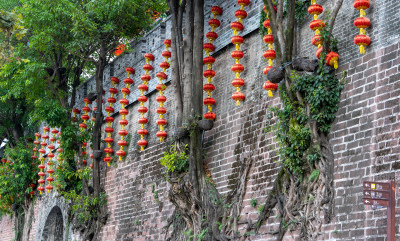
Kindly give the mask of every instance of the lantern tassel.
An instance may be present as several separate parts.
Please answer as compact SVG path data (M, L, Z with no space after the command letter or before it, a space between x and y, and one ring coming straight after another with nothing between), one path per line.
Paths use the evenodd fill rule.
M107 167L110 167L110 163L108 161L107 163Z
M141 151L144 151L144 147L142 145L141 147Z
M334 61L334 68L337 69L338 69L338 61Z
M360 15L361 17L365 17L366 15L365 11L362 9L360 11Z
M364 45L360 45L360 52L361 54L365 54L365 49Z
M271 90L268 91L268 96L271 97L273 97L273 94Z
M236 106L240 106L241 105L240 100L237 100L236 102Z

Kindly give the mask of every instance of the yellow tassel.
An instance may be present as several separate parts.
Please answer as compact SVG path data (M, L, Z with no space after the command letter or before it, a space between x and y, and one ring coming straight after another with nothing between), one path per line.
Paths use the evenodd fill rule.
M360 45L360 52L361 54L365 54L365 49L364 45Z
M48 193L50 193L50 190L48 190Z
M269 49L273 49L273 44L270 44L268 45Z
M273 62L272 59L269 59L268 64L269 62L269 66L273 66Z
M122 156L119 156L119 161L122 161Z
M144 151L144 147L142 145L141 147L141 151Z
M338 61L334 61L334 68L337 69L338 67Z
M235 46L235 50L240 50L240 44L236 44Z
M316 14L314 14L314 20L318 20L318 15Z
M40 193L41 194L42 194L41 190Z
M272 34L272 32L271 28L268 28L268 34Z
M360 33L361 35L365 35L365 29L364 28L360 28Z
M360 11L360 15L361 17L365 17L366 15L365 11L362 9Z
M164 141L163 137L160 137L160 142L164 142Z
M240 106L241 105L240 100L237 100L236 102L236 106Z
M315 32L315 35L320 35L320 30L318 28Z
M110 163L108 161L107 164L108 168L110 165Z
M273 97L273 94L271 90L268 90L268 97Z

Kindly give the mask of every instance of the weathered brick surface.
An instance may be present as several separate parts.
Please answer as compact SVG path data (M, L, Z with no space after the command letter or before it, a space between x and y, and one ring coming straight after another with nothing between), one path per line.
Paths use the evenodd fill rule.
M2 241L10 241L14 240L14 229L13 231L14 224L14 220L12 219L8 216L2 216L0 220L0 236Z
M362 204L362 180L394 180L400 186L400 126L399 103L400 85L400 37L399 14L394 14L400 7L400 0L386 0L373 3L367 14L373 25L366 31L372 41L364 56L358 54L358 47L353 44L353 37L358 33L352 22L358 13L352 6L353 0L345 0L338 17L334 32L339 40L340 67L337 75L347 71L346 84L341 96L341 101L330 136L335 158L334 172L335 197L334 220L329 224L325 224L320 240L385 240L386 224L384 209L374 211ZM246 81L243 91L246 95L246 102L238 109L230 97L234 89L229 83L235 76L229 69L234 62L230 56L233 46L228 44L231 34L228 24L233 18L233 11L238 8L234 2L221 0L210 4L219 4L224 7L223 26L218 32L221 37L216 43L217 47L214 84L217 88L213 95L217 102L214 109L217 116L214 128L203 136L206 153L205 161L220 192L225 194L230 191L237 180L238 168L246 158L252 158L254 162L248 183L241 220L257 219L257 210L250 205L251 198L257 199L260 206L265 200L279 166L278 147L272 134L263 131L267 124L274 123L266 114L269 106L279 106L279 97L267 98L261 84L265 81L262 71L266 63L262 56L264 44L256 31L258 16L262 0L253 1L250 7L246 40L242 47L245 56L242 62L246 67L243 77ZM127 159L116 167L107 168L102 163L102 181L108 196L108 208L110 216L101 233L101 239L105 241L116 240L166 240L162 229L174 209L168 200L168 186L163 177L162 168L158 161L166 148L165 144L157 144L154 110L157 106L156 93L151 91L146 105L150 110L149 117L150 124L146 127L150 132L148 139L150 145L143 154L137 150L137 101L128 107L130 112L128 130L133 135ZM143 62L142 53L152 50L157 59L155 66L161 61L158 57L162 50L162 39L170 35L167 22L165 34L159 27L145 37L146 42L137 42L135 46L136 52L116 59L113 65L114 75L124 78L124 66L132 66L138 71ZM311 43L312 32L308 27L309 17L299 31L301 41L298 49L301 56L313 56L316 49ZM270 233L278 228L275 213L251 240L276 240ZM173 89L169 88L164 95L169 97L165 107L170 111L165 117L173 125ZM155 201L150 188L154 184L158 192L160 203ZM298 232L286 234L285 240L297 240ZM318 1L327 10L332 1ZM106 82L109 86L110 65L106 71ZM135 91L141 72L137 71L135 77ZM78 98L81 103L85 91L81 88ZM137 92L131 95L131 101L136 100ZM396 215L396 222L400 224L400 215ZM395 236L400 239L398 225ZM94 88L89 80L87 89ZM154 78L151 83L153 89L156 82ZM167 130L171 134L172 130L168 125ZM1 224L0 232L5 232ZM2 224L8 221L3 217ZM120 117L116 116L116 124Z

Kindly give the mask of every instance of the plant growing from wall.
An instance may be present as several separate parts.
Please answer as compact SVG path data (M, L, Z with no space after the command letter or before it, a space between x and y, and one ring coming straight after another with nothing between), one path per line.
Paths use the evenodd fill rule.
M283 14L283 1L277 1L277 12L268 10L274 37L277 41L277 62L283 66L283 81L279 89L282 108L270 108L271 113L276 117L276 123L266 127L267 131L273 131L279 144L279 151L281 167L272 188L256 223L248 225L248 230L254 229L258 231L261 226L270 216L274 208L278 205L278 209L280 224L279 228L276 232L278 235L277 239L281 241L288 230L300 229L300 239L311 240L317 240L322 224L321 218L325 217L325 222L330 222L333 212L333 154L328 137L340 100L340 95L344 82L337 78L332 68L325 66L326 51L323 52L314 71L310 73L296 71L291 65L284 64L292 61L294 57L295 39L294 30L297 22L295 17L298 6L294 0L286 3L288 13L286 26L282 24ZM332 30L336 16L342 4L343 0L337 0L335 4L327 26L322 30L321 34L324 41L323 49L335 51L337 41L332 37ZM273 9L273 2L269 0L263 0L268 9Z
M322 60L313 73L307 74L294 72L290 64L295 56L297 37L295 33L296 26L303 20L309 3L301 0L263 0L268 9L273 9L275 3L278 11L269 11L271 26L275 41L276 57L276 66L282 66L284 82L279 88L283 108L271 110L278 120L277 124L268 128L276 131L282 165L267 200L259 209L260 214L257 222L248 224L245 236L259 230L264 221L271 215L273 209L279 204L279 219L281 224L278 232L278 240L282 240L287 230L300 229L303 239L312 240L317 238L321 225L320 219L325 209L325 218L329 223L332 213L333 185L333 156L328 137L330 126L334 119L342 85ZM202 149L201 130L197 124L202 113L201 106L201 93L194 91L201 88L202 56L201 52L204 20L204 1L188 1L169 0L172 24L172 66L174 70L172 80L176 95L177 125L188 129L189 136L179 136L178 141L189 144L189 172L181 178L172 180L168 198L175 206L175 212L169 220L167 227L174 226L169 238L173 240L185 240L184 230L189 230L193 238L203 234L206 240L234 240L242 237L237 228L241 210L248 172L252 162L250 157L240 171L238 185L227 195L223 197L209 180L206 166L202 161ZM325 50L334 49L331 31L337 14L344 0L336 0L327 28L322 32ZM186 12L185 27L185 39L183 39L183 12ZM324 59L327 52L323 52L320 59ZM302 215L306 209L311 211ZM182 218L185 222L182 226Z

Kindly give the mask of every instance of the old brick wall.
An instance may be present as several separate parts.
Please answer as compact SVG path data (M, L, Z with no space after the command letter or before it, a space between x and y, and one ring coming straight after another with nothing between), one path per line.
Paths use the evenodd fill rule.
M374 211L362 204L362 180L394 180L400 186L400 153L399 134L400 54L400 14L396 13L400 7L400 1L394 0L373 1L370 9L366 11L373 25L366 31L373 43L366 50L367 54L363 56L358 53L358 47L353 44L353 38L358 32L352 23L359 13L352 7L353 0L345 0L338 17L334 32L339 39L340 68L337 75L347 71L347 83L342 93L340 106L330 137L335 156L335 218L331 224L325 224L321 240L384 240L386 230L385 209ZM213 95L217 102L214 109L217 116L214 129L204 134L204 143L206 154L205 161L220 192L226 194L236 182L238 168L245 159L252 158L254 162L250 176L241 220L256 220L258 213L249 203L252 198L258 200L258 206L264 203L279 166L277 148L273 135L262 130L275 119L269 120L267 113L269 106L279 106L279 97L267 98L262 86L265 78L261 71L267 64L262 55L265 47L257 30L262 1L256 0L248 8L249 18L245 20L245 42L242 47L245 56L242 62L246 67L243 77L246 81L243 91L246 95L246 102L238 109L230 97L234 89L229 82L235 77L230 68L234 62L230 56L233 46L229 43L232 32L227 25L234 19L233 14L238 7L235 1L219 0L207 5L218 4L224 8L221 28L217 30L220 37L215 43L217 47L214 84L217 88ZM121 79L125 77L124 68L132 65L137 71L130 99L128 132L132 134L128 157L122 162L109 168L102 164L103 184L107 193L110 216L101 233L101 240L107 241L116 240L166 240L162 229L174 209L168 201L167 184L163 177L162 170L159 160L167 145L157 143L154 111L158 104L155 100L157 94L153 91L156 81L155 77L163 48L162 41L170 36L168 20L164 25L160 25L134 45L135 52L119 57L106 68L105 88L109 88L109 76L116 76ZM146 105L150 110L148 129L150 134L147 139L150 143L145 152L139 152L136 143L138 139L137 130L137 87L143 63L143 54L150 51L156 56L155 68ZM299 55L313 57L316 49L311 43L313 33L308 27L310 16L298 30L299 37L298 48ZM273 215L257 236L252 236L250 240L276 240L270 233L277 229L278 224ZM174 99L171 85L165 93L168 99L166 106L169 112L165 117L171 124L166 129L172 135ZM92 78L80 90L77 97L80 104L84 95L94 89ZM155 201L152 191L152 184L158 192L160 202ZM296 240L296 233L287 233L285 240ZM332 1L316 1L328 9ZM399 224L396 228L397 239L400 239ZM121 116L115 116L116 124ZM400 223L398 214L395 222ZM396 187L397 198L400 193ZM0 225L0 232L5 232ZM206 17L211 17L208 11Z
M14 223L14 219L12 219L8 216L2 216L0 219L0 240L3 241L12 241L14 238L14 229L13 231Z

